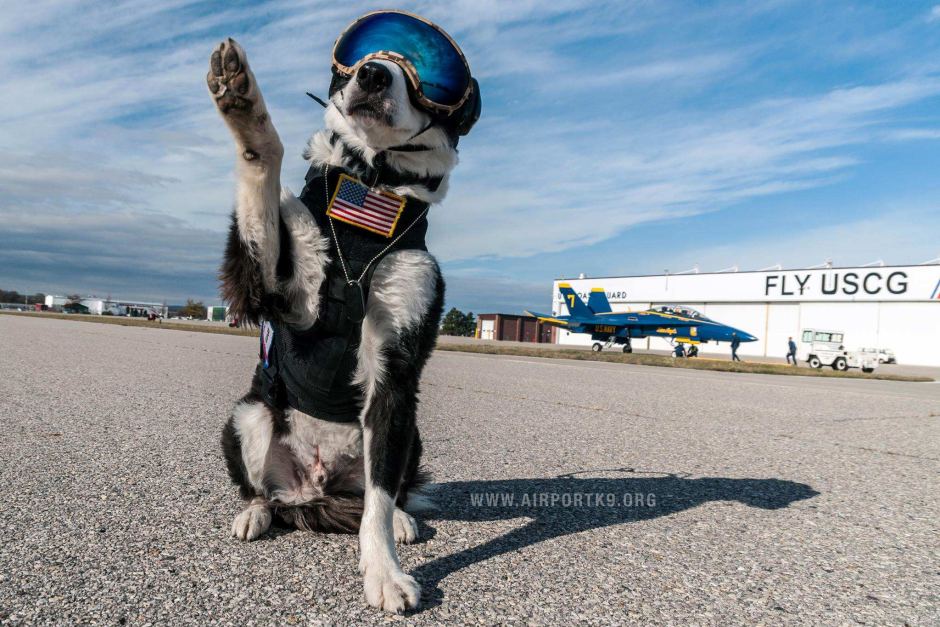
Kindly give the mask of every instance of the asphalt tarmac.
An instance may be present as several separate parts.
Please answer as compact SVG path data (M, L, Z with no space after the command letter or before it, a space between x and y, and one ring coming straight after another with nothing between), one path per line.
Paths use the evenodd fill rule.
M421 541L399 549L403 565L424 587L423 608L404 617L387 616L364 605L358 572L356 537L280 530L248 545L228 536L240 500L228 481L217 441L232 400L245 392L258 350L253 338L112 326L70 321L0 316L0 622L15 624L384 624L388 623L584 624L938 624L940 620L940 384L776 377L544 359L437 352L425 372L419 421L441 511L421 521Z

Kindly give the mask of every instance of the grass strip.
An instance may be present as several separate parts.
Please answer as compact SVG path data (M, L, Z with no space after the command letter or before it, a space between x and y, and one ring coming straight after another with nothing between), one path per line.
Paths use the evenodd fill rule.
M676 358L660 355L640 353L596 353L588 350L530 348L515 346L502 346L490 344L438 343L436 350L484 354L551 358L689 369L741 373L838 378L869 379L914 382L933 382L932 377L916 376L875 373L868 374L855 370L840 372L829 369L819 369L755 362L736 362L706 358Z
M883 380L913 382L934 382L931 377L874 373L868 374L855 370L840 372L829 369L820 369L754 362L736 362L706 358L676 358L660 355L640 353L596 353L591 351L575 349L563 349L529 348L512 345L501 346L492 344L446 343L438 342L436 350L485 354L565 359L714 371L759 374ZM4 311L0 310L0 314L38 318L48 318L132 327L257 337L259 331L254 328L234 328L218 325L150 321L140 318L47 312L40 313Z

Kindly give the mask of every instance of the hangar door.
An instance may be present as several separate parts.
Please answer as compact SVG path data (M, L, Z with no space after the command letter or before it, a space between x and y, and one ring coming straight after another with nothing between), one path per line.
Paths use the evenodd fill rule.
M489 320L481 320L481 339L493 340L495 321L491 319Z
M847 349L853 350L863 347L878 347L879 315L879 302L841 302L839 303L802 303L801 308L801 327L819 330L839 331L844 334L844 343Z
M522 326L523 334L522 341L529 342L538 342L537 332L538 334L538 321L534 318L522 318Z
M788 350L788 337L793 337L795 342L799 343L800 331L800 303L769 303L767 314L765 352L764 356L785 357Z
M743 356L760 356L765 355L767 319L767 303L711 303L704 306L690 305L697 308L713 320L734 327L757 337L758 341L742 343L739 349L739 354ZM726 342L719 344L709 343L700 347L703 353L715 353L730 355L730 345Z

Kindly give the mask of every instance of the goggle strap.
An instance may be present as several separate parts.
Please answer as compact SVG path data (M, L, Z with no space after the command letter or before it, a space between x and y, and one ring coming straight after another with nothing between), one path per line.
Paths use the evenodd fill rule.
M314 100L318 103L324 108L328 108L328 104L324 100L310 92L305 92L307 96Z

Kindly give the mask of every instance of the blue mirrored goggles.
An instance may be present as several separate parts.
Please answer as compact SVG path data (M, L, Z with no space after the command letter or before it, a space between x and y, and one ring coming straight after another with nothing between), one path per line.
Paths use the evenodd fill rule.
M472 84L469 66L463 53L450 36L436 25L413 14L397 11L377 11L363 16L351 24L338 38L333 49L333 65L338 72L351 77L362 64L372 59L382 59L394 62L400 66L414 89L416 99L423 106L448 114L457 110L472 94Z

